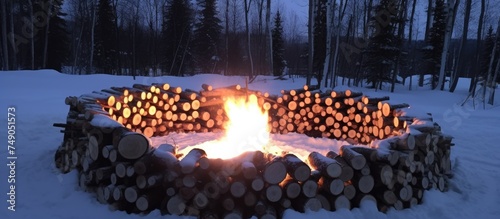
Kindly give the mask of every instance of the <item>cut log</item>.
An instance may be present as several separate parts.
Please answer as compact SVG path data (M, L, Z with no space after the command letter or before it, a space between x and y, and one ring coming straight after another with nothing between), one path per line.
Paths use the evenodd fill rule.
M283 195L281 187L278 185L269 185L265 190L265 196L268 201L273 202L277 202L281 199Z
M344 195L340 195L340 196L335 197L333 201L332 202L332 208L336 210L342 209L346 209L350 210L351 208L351 204L350 200L345 197Z
M174 170L173 169L176 164L177 166L178 160L173 154L159 150L153 150L135 162L133 166L133 173L140 175L150 172L162 171L168 169ZM127 175L129 175L128 172L127 170Z
M120 156L126 159L132 160L137 159L141 157L148 151L150 144L148 139L143 135L129 130L125 128L116 128L113 132L113 144L117 150Z
M176 195L174 196L168 200L167 205L167 210L169 214L176 215L181 215L186 209L186 202L178 195Z
M374 178L370 175L354 174L353 180L354 184L354 186L356 186L360 192L364 193L368 193L371 192L375 185Z
M298 197L301 193L301 185L295 180L291 178L289 178L281 182L280 186L282 187L286 197L290 199L294 199Z
M277 184L284 180L286 176L287 172L287 169L281 157L277 157L273 159L274 160L268 162L265 166L263 172L263 177L264 181L270 184Z
M330 194L334 195L338 195L342 193L344 190L344 183L342 180L338 179L334 179L327 177L321 177L320 181L318 183L321 188Z
M129 202L130 203L135 203L135 202L138 198L140 194L140 189L135 186L131 186L133 187L128 187L124 190L124 194L125 200Z
M194 170L197 165L198 167L198 160L202 157L206 157L207 154L206 153L204 150L197 148L193 149L187 154L187 155L182 158L179 163L181 170L181 172L185 174L192 173Z
M150 192L147 194L141 195L136 201L135 203L137 208L142 212L149 211L153 210L159 207L160 207L161 200L165 197L160 194L162 193Z
M230 190L231 195L236 198L241 198L246 193L247 189L247 188L244 182L242 181L235 181L231 183Z
M305 197L301 197L292 202L292 207L293 205L294 209L300 212L312 211L315 212L319 211L322 207L322 204L320 200L314 197L310 198Z
M317 152L311 152L308 157L308 161L311 166L312 167L318 170L323 173L323 174L334 178L339 177L342 173L342 166L335 160L324 156Z
M311 171L310 167L296 156L292 154L286 154L283 158L283 160L286 166L288 174L293 178L299 181L304 181L308 179L311 173Z
M360 170L362 168L366 165L366 160L364 156L353 150L352 151L352 146L342 146L340 149L340 154L351 167L356 170Z
M317 194L318 188L318 184L316 181L312 180L306 180L306 181L299 183L301 184L302 192L303 195L309 198L315 197Z

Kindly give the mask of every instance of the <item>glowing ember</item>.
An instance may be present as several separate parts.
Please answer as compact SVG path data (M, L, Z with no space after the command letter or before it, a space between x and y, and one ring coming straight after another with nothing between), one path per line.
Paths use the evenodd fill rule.
M188 147L182 151L187 152L192 148L200 148L206 151L208 157L226 159L235 157L247 151L267 151L265 150L270 138L270 129L268 123L268 115L267 111L263 111L259 105L257 97L254 95L250 95L247 100L244 98L235 99L230 97L225 103L224 108L229 120L225 125L224 129L225 129L224 137L218 140L208 142L192 147Z

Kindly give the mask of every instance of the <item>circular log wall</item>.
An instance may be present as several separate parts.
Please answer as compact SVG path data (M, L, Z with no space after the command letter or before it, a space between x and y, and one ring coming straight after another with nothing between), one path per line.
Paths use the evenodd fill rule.
M447 180L451 173L450 150L452 138L442 133L439 125L433 122L431 115L426 114L415 116L404 110L409 104L388 104L389 97L368 97L350 90L321 92L307 87L282 92L277 96L242 88L238 85L214 89L208 85L203 85L201 91L185 90L165 84L140 85L136 83L132 88L122 87L113 87L77 97L67 97L65 102L69 107L67 122L53 125L63 128L64 138L55 155L56 166L65 173L75 169L79 172L79 185L87 191L96 192L99 201L130 213L148 212L157 209L166 214L198 216L204 218L239 218L255 216L259 217L280 218L285 209L293 209L302 212L308 209L316 211L322 208L329 210L358 207L363 200L375 201L380 211L386 212L389 208L402 209L421 203L424 191L431 189L447 190ZM209 132L221 129L227 119L223 105L225 96L246 96L251 94L256 95L261 107L269 112L271 132L283 134L291 132L301 133L308 136L332 138L349 142L337 151L331 151L326 154L311 152L306 160L301 160L292 154L268 154L260 151L244 153L238 157L225 160L208 158L206 152L200 149L194 149L184 156L177 153L177 147L167 144L154 148L150 144L149 138L175 132Z

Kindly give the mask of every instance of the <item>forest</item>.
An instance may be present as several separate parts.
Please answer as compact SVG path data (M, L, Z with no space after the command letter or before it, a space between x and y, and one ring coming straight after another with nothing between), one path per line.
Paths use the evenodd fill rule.
M41 69L53 69L70 74L89 74L100 73L136 76L142 75L157 76L167 75L184 76L202 73L211 73L227 75L247 75L251 81L258 75L273 75L279 77L307 77L307 84L316 83L323 87L334 87L340 85L363 86L394 91L396 84L401 83L411 86L429 86L433 89L454 91L459 77L471 78L470 92L475 92L477 86L495 87L499 80L500 36L495 8L499 2L488 0L310 0L300 2L307 10L306 23L300 21L301 14L295 12L280 13L286 2L269 0L59 0L1 0L0 43L0 66L2 70ZM420 75L415 82L410 75ZM308 31L299 31L305 25Z

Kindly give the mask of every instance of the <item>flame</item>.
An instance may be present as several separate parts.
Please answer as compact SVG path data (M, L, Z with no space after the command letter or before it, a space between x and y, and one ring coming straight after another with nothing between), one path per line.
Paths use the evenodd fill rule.
M253 94L249 96L247 101L245 98L228 98L225 102L224 108L228 119L224 126L224 135L222 138L215 141L206 142L193 147L201 148L206 152L208 157L213 158L218 158L227 159L235 157L247 151L266 151L266 147L270 140L270 128L268 122L268 112L262 110L258 103L258 98ZM185 148L190 149L191 147Z

